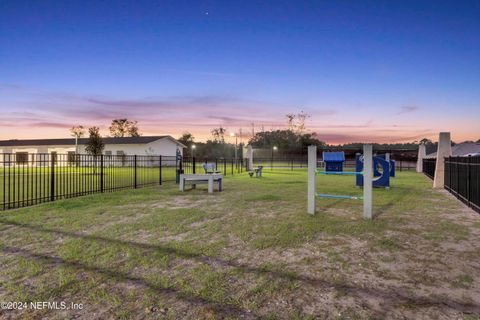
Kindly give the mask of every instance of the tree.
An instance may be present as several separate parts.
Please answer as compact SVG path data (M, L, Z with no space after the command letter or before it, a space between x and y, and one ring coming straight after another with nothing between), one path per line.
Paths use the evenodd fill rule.
M303 111L299 112L301 113L295 114L286 114L288 130L290 131L294 131L299 134L303 134L303 133L306 129L306 120L311 117L311 116Z
M192 148L193 143L194 145L194 137L191 133L186 131L182 135L178 140L178 141L186 146L186 150L184 150L184 156L191 156Z
M75 137L75 153L78 154L78 139L80 139L85 133L85 128L81 125L76 125L78 126L73 126L70 130L71 135L74 137Z
M305 148L311 145L316 145L314 146L321 147L326 146L326 143L318 139L317 134L315 133L306 133L308 134L304 134L299 137L299 144L303 147L301 148Z
M294 114L288 114L286 115L287 121L288 130L293 131L295 130L295 121L296 115Z
M426 145L430 145L434 143L429 139L427 138L424 138L420 140L420 143L422 143Z
M227 129L220 126L219 128L215 128L211 130L211 132L213 139L214 142L223 144L225 143L225 139L224 137L226 130Z
M292 149L305 147L311 145L324 146L326 143L318 139L315 133L302 134L295 132L291 130L276 130L272 131L258 132L255 136L251 138L249 142L253 147L266 148L270 148L274 146L284 149Z
M303 111L302 111L298 114L297 115L297 126L296 124L297 133L302 134L306 129L306 120L311 117L311 116Z
M114 119L111 124L109 128L110 134L114 137L123 137L127 136L134 137L138 137L140 136L139 129L137 123L139 122L135 121L131 121L127 119Z
M99 132L99 128L94 126L88 129L89 133L89 137L85 149L87 153L95 157L95 158L100 155L101 155L103 151L105 146Z
M191 133L186 131L182 135L178 140L180 142L188 147L190 147L194 142L194 137Z
M76 126L72 126L74 127L70 128L70 132L73 137L80 138L85 134L85 129L82 125L78 125Z

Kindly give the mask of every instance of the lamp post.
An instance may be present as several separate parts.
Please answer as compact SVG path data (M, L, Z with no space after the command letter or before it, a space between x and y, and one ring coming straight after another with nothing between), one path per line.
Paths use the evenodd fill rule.
M237 135L233 132L231 132L230 135L231 137L235 137L235 145L234 154L235 162L235 166L238 167L237 160L237 145L238 139Z
M192 159L194 156L194 152L196 148L196 146L194 143L191 147L192 151Z
M272 148L271 163L271 168L273 171L273 167L274 151L276 151L278 149L277 146L273 146Z

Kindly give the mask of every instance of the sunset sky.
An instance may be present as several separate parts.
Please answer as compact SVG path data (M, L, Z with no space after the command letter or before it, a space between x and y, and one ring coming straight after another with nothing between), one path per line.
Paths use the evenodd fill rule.
M209 139L211 128L221 126L236 132L251 133L253 122L255 131L286 128L286 113L297 113L303 110L311 115L306 127L328 143L361 142L399 142L416 140L426 137L436 139L439 131L451 131L455 141L480 139L480 1L188 1L0 1L0 139L45 138L69 137L68 129L73 125L100 126L104 135L112 118L137 120L143 135L169 134L177 138L183 131L191 131L198 140Z

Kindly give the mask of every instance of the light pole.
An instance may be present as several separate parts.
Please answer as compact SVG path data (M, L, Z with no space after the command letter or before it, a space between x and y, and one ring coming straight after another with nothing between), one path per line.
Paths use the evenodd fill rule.
M194 143L191 147L192 151L192 160L194 156L194 153L196 146Z
M233 132L231 132L230 135L231 137L235 137L235 145L234 154L235 162L235 166L238 167L237 160L237 145L238 139L237 135Z
M272 148L271 163L271 168L273 171L273 167L274 151L276 151L278 149L277 146L273 146Z

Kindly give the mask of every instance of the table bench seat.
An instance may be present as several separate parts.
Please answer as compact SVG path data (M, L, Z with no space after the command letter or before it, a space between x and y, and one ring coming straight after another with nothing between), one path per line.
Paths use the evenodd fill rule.
M208 192L213 194L214 183L218 183L218 190L223 191L223 174L180 174L179 190L184 193L187 183L192 185L192 189L195 189L197 184L208 184Z

